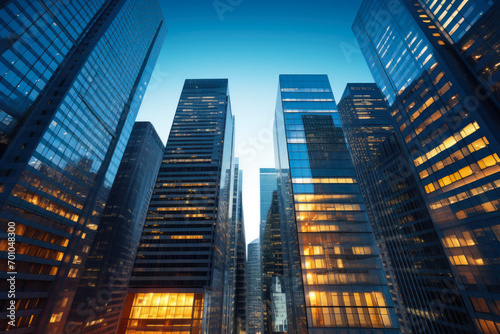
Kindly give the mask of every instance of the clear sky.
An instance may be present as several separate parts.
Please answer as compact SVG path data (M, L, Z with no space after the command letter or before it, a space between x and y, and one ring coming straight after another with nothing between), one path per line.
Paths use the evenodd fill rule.
M351 31L351 26L362 0L160 0L168 28L168 33L161 53L138 116L138 120L152 122L164 142L166 142L185 78L228 78L233 113L236 117L236 136L235 151L240 160L240 168L244 170L243 197L247 244L259 236L259 168L274 167L272 123L276 101L278 74L328 74L337 103L347 82L374 82Z

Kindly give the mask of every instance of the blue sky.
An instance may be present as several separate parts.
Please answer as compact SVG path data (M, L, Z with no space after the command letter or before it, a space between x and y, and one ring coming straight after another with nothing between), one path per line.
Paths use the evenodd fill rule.
M247 244L259 236L259 168L274 167L274 157L271 125L275 107L279 74L328 74L337 103L347 82L374 82L351 31L351 26L362 0L339 1L335 0L176 0L160 0L168 28L168 33L137 120L152 122L164 142L166 142L184 80L188 78L229 78L232 112L236 117L236 156L240 157L240 167L244 170L243 195Z

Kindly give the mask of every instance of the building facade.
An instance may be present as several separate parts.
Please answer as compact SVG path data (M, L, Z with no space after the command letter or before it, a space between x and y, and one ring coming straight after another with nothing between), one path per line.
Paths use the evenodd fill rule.
M276 162L278 177L278 201L279 205L284 267L284 288L286 292L288 319L294 319L288 323L288 332L318 334L327 331L342 331L346 333L400 333L399 326L369 220L366 213L355 172L345 140L330 84L327 75L280 75L274 129Z
M164 146L153 125L148 122L135 122L133 129L122 159L92 246L89 253L89 257L67 321L66 328L80 328L82 333L115 333L119 322L121 312L125 299L129 279L133 266L150 200L164 152Z
M402 146L395 137L391 117L383 96L375 84L348 84L338 107L346 139L349 146L363 196L384 263L384 268L403 332L408 333L469 333L475 331L472 320L467 312L436 230L407 161L403 157Z
M232 303L226 292L226 288L229 284L230 243L232 219L234 169L233 156L234 121L231 111L227 79L190 79L185 81L149 207L138 250L118 333L137 331L153 334L159 325L165 331L200 333L226 333Z
M282 288L283 276L283 256L279 215L277 188L273 192L271 205L267 216L266 223L261 239L262 283L262 297L263 309L264 333L281 333L287 331L287 319L286 296Z
M408 161L443 246L467 310L473 318L478 331L489 333L500 333L500 316L498 312L500 268L498 264L500 203L500 157L500 128L498 90L498 67L488 65L499 63L497 18L498 2L477 0L465 2L444 1L437 3L426 1L384 1L364 1L353 25L353 30L375 80L388 102L398 138L403 145L403 153Z
M268 214L272 203L273 192L277 190L276 168L260 168L259 172L260 188L260 239L261 246L263 243L262 237L264 233L264 229L266 225L267 219Z
M246 258L246 245L245 230L243 210L243 198L242 194L243 180L243 171L239 169L239 159L235 158L235 180L233 201L233 215L235 231L235 248L233 252L235 255L235 294L234 301L235 305L234 310L234 323L232 333L241 334L246 333L247 293L247 281Z
M86 263L87 257L115 176L166 32L161 9L157 0L115 0L30 2L14 0L1 3L0 8L0 206L1 244L2 260L7 258L5 239L8 221L16 222L16 327L6 324L6 295L0 295L0 327L15 333L61 333ZM2 270L0 276L2 283L6 281L6 271Z
M256 239L248 244L247 276L248 282L248 293L247 316L247 334L262 334L263 332L262 296L261 273L261 252L259 239Z
M274 298L278 298L282 301L286 301L286 297L278 292L279 288L274 285L281 284L283 273L283 262L280 227L278 203L277 200L277 180L276 169L272 168L260 168L260 207L261 221L260 234L262 278L263 327L264 333L277 333L286 331L286 306L280 302L275 303Z

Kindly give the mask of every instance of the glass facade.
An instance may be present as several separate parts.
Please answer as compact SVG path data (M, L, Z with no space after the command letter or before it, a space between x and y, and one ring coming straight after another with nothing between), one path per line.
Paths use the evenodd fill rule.
M261 252L259 239L256 239L249 243L248 248L247 273L248 273L248 287L247 322L248 320L247 329L247 334L263 334L262 286L261 281L261 273L262 269L261 264Z
M123 157L92 246L89 253L89 257L67 321L67 331L71 328L81 328L83 333L115 333L119 320L121 310L125 301L126 292L149 203L163 155L164 146L152 124L148 122L136 122L134 126ZM92 307L88 302L89 298L96 301Z
M289 319L288 332L317 334L338 331L346 333L400 333L399 326L369 220L366 213L355 172L345 140L330 84L327 75L280 75L274 128L276 162L278 178L278 194L284 266L284 285Z
M443 246L468 312L473 317L478 330L487 333L500 333L499 293L500 271L498 264L500 244L499 224L500 212L500 173L500 122L498 118L499 103L492 90L493 85L487 85L480 71L490 60L499 59L494 46L487 47L497 37L486 25L490 10L496 10L496 4L480 18L471 12L470 19L457 8L452 12L463 16L456 31L467 31L463 36L459 32L456 39L444 25L439 15L435 17L421 1L385 1L364 1L353 25L354 32L374 78L388 102L398 138L403 145L403 153L408 161ZM486 56L485 63L479 62L473 68L468 51L456 40L461 36L472 41L471 45L483 46L482 51ZM484 1L469 1L479 13L484 11ZM489 32L476 44L471 34ZM385 13L383 23L374 19L374 13ZM449 8L455 8L451 1L442 1ZM494 74L491 80L496 81Z
M280 285L279 289L281 292L281 284L283 273L283 261L280 229L279 212L277 198L277 180L276 169L272 168L260 168L260 210L261 218L260 237L262 269L262 297L263 309L264 333L277 333L286 331L286 307L281 301L286 302L286 297L278 292L278 288L276 284ZM280 301L276 304L273 298L278 298ZM278 309L281 304L282 309Z
M403 333L471 333L474 329L472 321L466 310L439 238L407 161L403 158L402 147L394 135L391 116L383 97L375 84L348 84L339 105L339 112L367 209L384 263L384 267Z
M274 168L260 168L260 219L261 217L260 226L260 235L261 239L260 242L263 246L263 242L262 238L266 224L267 218L272 202L273 192L277 190L277 186L276 171Z
M239 334L242 333L246 333L247 292L246 249L245 227L244 222L242 194L243 178L243 171L239 169L239 159L235 158L235 173L233 204L233 215L234 225L236 229L235 248L232 252L235 257L235 294L234 301L235 305L234 310L234 322L231 333Z
M17 276L18 292L16 328L8 327L5 316L1 312L0 326L14 332L61 333L67 316L109 193L166 32L161 10L156 0L140 0L76 1L31 2L20 0L9 1L0 8L1 29L0 34L0 108L2 147L0 166L0 219L2 238L0 249L6 259L5 233L8 221L17 222ZM5 271L1 270L0 279L5 282ZM0 302L3 310L7 300L3 298ZM7 261L1 260L3 269Z
M191 79L185 81L150 203L129 285L129 289L118 333L154 333L160 325L164 333L188 332L193 333L217 333L226 332L232 305L231 296L227 294L227 287L235 283L230 281L231 235L233 220L232 214L234 173L233 154L234 121L231 111L227 79ZM149 313L139 313L139 319L134 310L135 301L143 300L140 295L152 294L152 306L156 306L163 298L163 294L176 294L195 295L188 303L181 305L186 313L171 315L150 309Z
M268 213L261 241L262 279L263 314L264 324L264 333L279 333L287 331L287 321L286 296L282 289L283 273L283 256L280 227L278 200L277 195L276 182L274 182L275 189L272 194L271 203ZM262 189L262 181L261 183L261 191ZM276 172L274 176L276 179Z

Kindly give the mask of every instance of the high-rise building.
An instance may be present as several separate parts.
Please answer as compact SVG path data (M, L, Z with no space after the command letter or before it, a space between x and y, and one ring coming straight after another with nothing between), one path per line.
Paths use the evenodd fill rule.
M0 9L0 211L2 266L6 265L7 251L4 235L9 221L16 222L16 326L8 325L6 315L7 295L0 295L0 327L14 333L61 333L86 262L87 257L116 173L165 36L166 30L158 0L34 1L11 0L2 2ZM0 276L2 292L6 281L6 271L2 270Z
M403 332L408 333L469 333L474 330L472 321L467 312L443 248L424 201L418 190L416 181L407 162L403 157L402 146L395 138L390 114L381 92L374 83L368 84L348 84L338 107L346 139L351 151L352 158L362 193L384 263L384 268ZM445 290L447 303L442 302Z
M235 157L234 168L233 204L232 211L231 244L229 270L230 279L226 289L229 291L225 294L232 304L229 313L227 328L227 333L242 333L246 331L246 248L244 229L242 192L243 178L243 172L239 167L239 159Z
M282 287L282 281L281 277L274 276L270 285L271 302L270 311L271 327L269 327L269 333L286 333L288 320L287 321L286 302L286 295Z
M345 140L330 84L327 75L280 75L274 130L276 162L278 178L278 194L284 266L284 284L288 314L288 331L295 333L324 333L328 331L341 331L345 333L400 333L399 325L370 223L366 213L355 172Z
M261 245L263 245L262 238L266 224L268 214L272 203L273 192L277 190L276 168L260 168L260 173L259 175L260 181L260 241Z
M70 314L67 321L66 328L81 329L81 333L115 333L125 298L129 279L133 266L150 200L164 152L164 146L153 125L148 122L135 122L133 129L122 159L91 249L80 284L75 296Z
M286 297L279 295L277 287L272 286L276 284L281 284L283 273L283 264L281 240L279 213L277 198L277 186L276 169L272 168L260 168L260 209L261 221L260 234L262 278L263 328L264 333L277 333L286 331L286 305L281 310L273 307L273 305L279 306L281 303L273 304L273 297L277 297L281 300L286 300Z
M246 261L246 245L245 230L243 210L242 190L243 182L243 171L239 169L239 159L235 158L235 174L233 204L233 215L236 238L234 239L235 247L232 251L235 256L235 294L234 301L235 305L234 310L233 326L232 333L239 334L246 333L247 292Z
M261 252L259 239L256 239L249 243L248 248L247 273L248 287L247 321L247 334L263 334L262 299L261 274Z
M261 239L262 295L264 329L264 333L278 333L287 331L287 319L286 296L282 288L283 272L283 256L279 215L279 211L277 195L277 188L272 193L272 200ZM262 181L261 183L261 191L262 189Z
M498 89L498 66L489 66L500 62L498 50L498 2L477 0L455 2L450 0L437 2L423 1L382 0L378 1L364 1L353 25L354 32L374 78L388 102L398 138L403 145L403 153L408 161L446 254L467 310L479 330L485 333L500 333L500 315L498 311L500 288L500 274L499 257L496 250L500 248L500 129Z
M182 91L149 207L140 242L118 333L138 332L145 333L157 332L159 326L165 331L200 333L225 333L232 301L225 293L229 282L230 245L233 196L233 156L234 120L231 111L227 79L186 80Z

